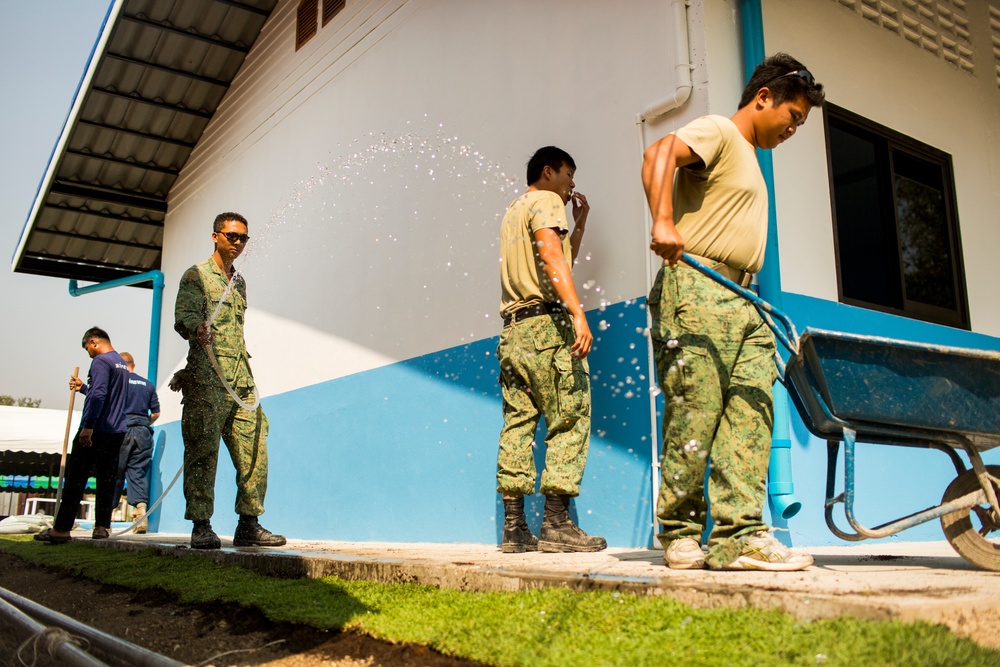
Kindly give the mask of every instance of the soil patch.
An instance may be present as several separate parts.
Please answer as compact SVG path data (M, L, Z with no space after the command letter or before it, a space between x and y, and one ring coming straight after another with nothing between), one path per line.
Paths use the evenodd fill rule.
M257 610L232 604L200 605L178 605L173 596L161 590L135 591L117 586L107 585L28 563L12 555L0 552L0 586L86 624L187 664L220 667L254 666L297 667L482 667L481 663L448 657L422 646L392 644L354 633L321 631L307 626L271 622ZM18 637L0 618L0 665L22 665L15 653L27 637ZM46 667L57 664L41 655L37 657L29 647L22 650L24 664ZM95 655L109 664L116 664L114 660L95 651Z

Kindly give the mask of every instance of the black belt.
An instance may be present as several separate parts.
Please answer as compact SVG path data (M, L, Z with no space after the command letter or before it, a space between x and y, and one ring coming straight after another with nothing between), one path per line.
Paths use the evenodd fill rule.
M559 303L534 303L504 317L504 326L509 326L511 323L536 316L558 314L566 312L565 308Z

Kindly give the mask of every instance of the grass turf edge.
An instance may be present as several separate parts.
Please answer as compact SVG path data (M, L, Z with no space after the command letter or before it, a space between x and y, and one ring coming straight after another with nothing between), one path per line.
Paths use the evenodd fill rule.
M229 602L258 609L270 620L308 625L323 630L350 630L391 642L427 645L445 654L496 665L554 666L569 665L721 665L757 663L789 665L997 665L1000 653L958 637L943 627L925 623L877 622L848 618L802 621L781 612L750 609L694 609L668 598L604 592L579 593L557 588L509 593L473 593L413 584L389 584L335 579L279 579L185 554L164 555L149 551L131 552L100 548L81 541L55 547L31 541L31 536L1 536L0 549L33 563L135 590L158 588L173 594L182 603Z

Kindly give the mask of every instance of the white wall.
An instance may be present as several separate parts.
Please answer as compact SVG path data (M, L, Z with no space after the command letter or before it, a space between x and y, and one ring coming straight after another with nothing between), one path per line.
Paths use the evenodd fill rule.
M498 334L498 228L503 209L524 187L524 165L536 147L553 143L571 152L578 165L576 184L593 205L577 277L587 309L646 295L646 237L635 114L674 89L669 3L658 0L612 3L564 3L372 0L352 3L298 52L294 52L294 1L280 3L170 196L163 265L167 280L165 303L172 304L181 271L211 254L209 225L217 212L235 209L250 218L250 235L261 237L265 221L276 218L264 242L251 243L243 270L249 285L248 341L263 394L273 394ZM707 109L704 93L696 93L683 111L647 130L646 144ZM185 346L165 319L162 367L182 366ZM402 136L392 149L371 151L370 147Z
M970 0L967 4L976 56L976 75L968 74L830 0L764 0L763 5L767 53L787 51L804 63L826 87L827 100L952 155L953 160L959 219L973 332L1000 336L1000 311L996 307L995 285L1000 284L1000 265L995 258L995 249L1000 246L1000 230L996 213L1000 206L1000 100L990 42L986 0ZM828 175L821 114L814 113L795 139L774 152L783 290L836 301L837 289Z

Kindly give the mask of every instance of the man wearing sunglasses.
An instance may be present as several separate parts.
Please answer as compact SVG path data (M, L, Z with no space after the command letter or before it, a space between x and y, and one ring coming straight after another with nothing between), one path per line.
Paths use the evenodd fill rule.
M193 521L191 548L216 549L222 545L210 522L214 509L214 494L220 437L226 445L236 469L237 491L235 509L239 519L233 538L233 546L282 546L286 540L262 527L256 518L264 512L268 461L266 443L268 421L255 396L255 386L245 345L243 327L247 305L245 281L239 275L227 295L227 288L234 274L233 263L244 250L249 239L247 219L237 213L228 212L217 215L211 236L215 247L213 256L187 270L182 276L175 306L175 329L189 344L187 366L176 374L170 384L171 389L183 391L182 435L184 443L184 493L186 501L185 519ZM231 398L211 363L209 349L213 353L226 381L244 403L258 406L253 410L246 410Z
M793 136L815 106L823 104L824 91L801 62L780 52L757 65L733 117L705 115L653 144L645 151L642 178L653 219L650 248L664 260L648 299L658 380L664 396L662 475L657 511L666 563L670 568L753 569L780 571L803 570L813 562L810 556L793 552L772 537L762 517L773 420L772 385L776 377L773 335L751 304L678 260L685 251L744 287L762 266L767 236L768 203L766 186L756 158L756 149L773 149ZM700 545L710 510L713 525L705 554ZM708 483L704 481L709 460L712 466Z

